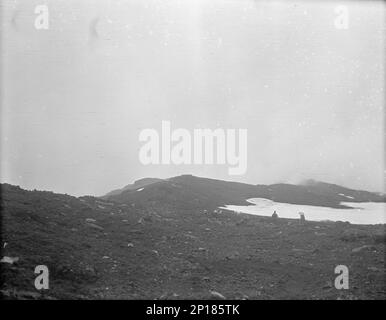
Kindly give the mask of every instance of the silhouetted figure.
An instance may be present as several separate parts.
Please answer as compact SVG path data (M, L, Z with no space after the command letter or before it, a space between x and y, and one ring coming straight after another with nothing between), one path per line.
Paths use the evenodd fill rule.
M300 224L304 224L306 220L305 217L304 213L303 212L299 212L300 218Z
M277 219L278 218L278 214L276 212L276 210L275 210L272 215L272 218Z

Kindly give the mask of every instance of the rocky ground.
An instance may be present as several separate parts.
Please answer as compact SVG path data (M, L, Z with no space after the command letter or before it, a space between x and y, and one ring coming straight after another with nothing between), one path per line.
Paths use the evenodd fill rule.
M12 260L3 259L1 265L2 286L1 291L3 298L10 299L240 299L385 299L385 225L362 226L339 222L307 222L303 225L296 220L276 219L233 213L211 207L196 209L177 209L159 202L150 203L147 207L116 203L91 197L78 198L48 192L26 191L12 185L2 185L1 217L2 227L2 256ZM43 292L34 288L34 270L36 265L47 265L50 272L50 288ZM334 286L334 270L337 265L346 265L349 270L349 290L337 290Z

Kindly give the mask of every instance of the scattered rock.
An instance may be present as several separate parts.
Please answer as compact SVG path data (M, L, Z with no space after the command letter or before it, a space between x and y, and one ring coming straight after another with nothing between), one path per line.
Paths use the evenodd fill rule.
M357 253L363 250L368 249L375 249L375 247L370 245L363 245L363 246L352 249L352 253Z
M386 243L386 233L384 232L379 232L373 235L373 239L375 243Z
M218 300L218 299L223 300L227 299L225 297L225 296L218 292L214 291L209 291L210 293L210 298Z
M230 260L238 258L240 254L239 253L238 251L234 251L236 252L230 253L230 254L226 256L226 259Z
M88 279L92 280L97 278L97 272L95 268L91 266L86 266L86 267L82 273L81 271L82 276L87 278Z
M152 222L153 218L152 219L151 215L147 215L142 218L144 222Z
M195 236L190 234L184 234L185 237L196 240L197 239L199 239Z
M332 281L327 281L323 287L321 288L324 289L330 289L334 286L333 285Z
M40 293L31 291L25 291L7 290L0 290L1 295L6 299L28 300L36 300L41 298L42 296Z
M349 242L353 242L358 241L367 237L368 237L368 235L367 233L360 230L354 229L347 229L349 230L345 230L340 238L340 240L346 241Z
M126 246L130 247L134 247L134 244L132 243L128 243L128 245Z
M246 294L240 293L236 293L235 299L238 300L249 300L249 298Z
M162 300L164 300L168 297L168 293L164 293L157 299Z
M292 248L292 251L297 252L306 252L309 250L298 248Z
M100 226L93 223L87 223L87 225L95 229L102 230L104 230L104 228Z
M379 268L370 266L369 268L368 266L368 270L373 271L383 271Z
M0 261L1 263L5 263L12 264L17 263L19 261L19 257L12 257L4 256Z

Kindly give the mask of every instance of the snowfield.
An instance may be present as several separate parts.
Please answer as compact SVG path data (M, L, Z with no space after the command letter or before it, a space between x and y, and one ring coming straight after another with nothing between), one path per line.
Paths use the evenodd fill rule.
M317 221L347 221L353 224L386 224L386 203L362 202L363 203L341 202L342 205L353 207L353 209L339 209L324 207L304 205L299 205L275 202L268 199L260 198L254 198L246 200L253 205L243 206L227 205L220 209L226 209L241 213L264 216L271 216L274 211L276 211L279 217L297 219L299 218L299 212L304 212L306 220Z
M354 197L350 196L346 196L345 194L339 193L340 196L343 196L350 199L356 199Z

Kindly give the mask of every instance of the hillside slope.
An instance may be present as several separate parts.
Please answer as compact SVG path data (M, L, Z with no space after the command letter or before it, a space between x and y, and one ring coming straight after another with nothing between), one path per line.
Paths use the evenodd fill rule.
M161 181L163 179L153 178L144 178L134 182L133 184L129 184L120 189L116 189L109 192L105 195L100 198L107 198L111 196L117 195L125 191L130 190L134 190L139 189L146 186L151 184L157 182Z
M14 264L1 262L1 295L7 299L191 299L201 299L212 298L210 291L216 291L230 299L385 299L384 269L385 261L385 226L357 226L344 223L323 223L311 222L301 225L295 220L265 218L203 208L178 208L161 201L143 203L142 208L132 204L117 203L92 197L77 197L40 191L27 191L15 186L2 184L1 188L2 256L19 258ZM42 292L34 289L34 267L43 264L50 269L50 289ZM335 265L346 264L350 271L350 290L336 290L333 285ZM225 189L230 193L245 188L246 196L250 186L232 184L225 187L215 181L208 181L215 196ZM182 177L171 182L185 188L186 178ZM193 190L204 188L201 179Z
M337 208L351 208L348 206L342 205L341 202L386 202L386 197L379 194L363 191L354 190L339 186L320 182L310 182L304 185L277 184L269 185L255 185L197 177L189 175L183 175L167 179L153 182L136 189L123 189L119 192L103 197L106 199L122 203L129 203L141 206L151 203L160 202L180 208L210 208L227 205L248 205L246 200L250 198L265 198L278 202L305 205L310 205Z

